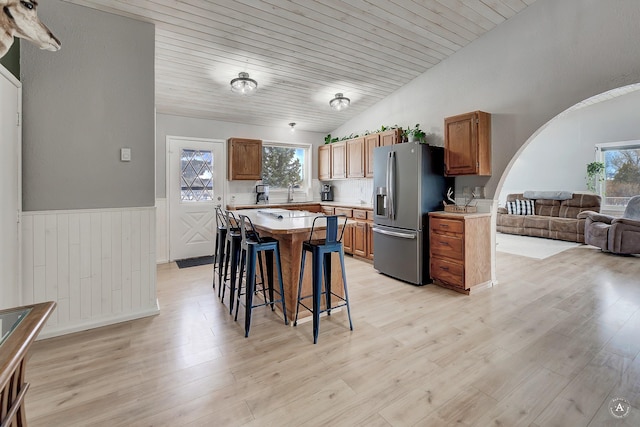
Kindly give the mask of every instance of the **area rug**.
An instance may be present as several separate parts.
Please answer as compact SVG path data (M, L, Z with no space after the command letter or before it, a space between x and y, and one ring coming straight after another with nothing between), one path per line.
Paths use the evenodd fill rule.
M583 245L579 243L542 238L524 236L499 233L496 234L496 251L507 253L538 259L544 259L562 252L569 249Z
M205 256L201 257L191 258L179 260L176 261L177 266L181 269L191 267L212 264L214 260L214 256Z

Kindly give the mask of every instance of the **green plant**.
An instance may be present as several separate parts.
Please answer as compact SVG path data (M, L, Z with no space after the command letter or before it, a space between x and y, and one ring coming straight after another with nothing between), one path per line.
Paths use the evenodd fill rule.
M587 186L590 191L596 191L597 184L604 180L604 176L605 166L603 162L596 161L587 164Z
M423 141L426 136L425 132L424 132L420 129L419 124L416 124L413 128L411 127L407 127L407 129L403 131L403 136L407 138L408 140L412 140Z
M337 137L333 138L332 139L331 134L327 134L324 139L326 145L327 144L328 144L339 141L339 140Z

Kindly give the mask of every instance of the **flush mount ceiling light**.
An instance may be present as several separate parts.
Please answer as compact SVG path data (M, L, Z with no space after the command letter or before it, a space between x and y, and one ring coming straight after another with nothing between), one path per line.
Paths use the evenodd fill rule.
M345 97L344 97L342 93L336 93L335 96L329 103L332 109L339 111L343 110L349 107L350 103L350 99Z
M249 74L245 72L240 72L237 78L232 79L230 83L232 92L241 94L242 95L249 95L255 92L257 89L258 84L256 80L249 78Z
M294 132L295 131L295 127L296 123L294 122L293 122L289 123L289 124L291 132Z

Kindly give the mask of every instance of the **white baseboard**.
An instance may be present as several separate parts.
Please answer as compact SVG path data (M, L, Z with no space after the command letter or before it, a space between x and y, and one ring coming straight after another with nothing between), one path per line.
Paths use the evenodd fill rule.
M71 326L67 325L59 327L45 328L38 336L37 340L45 339L63 335L87 330L110 325L156 315L160 313L159 303L157 303L155 308L127 314L106 317L101 319L92 319L86 322L78 323Z

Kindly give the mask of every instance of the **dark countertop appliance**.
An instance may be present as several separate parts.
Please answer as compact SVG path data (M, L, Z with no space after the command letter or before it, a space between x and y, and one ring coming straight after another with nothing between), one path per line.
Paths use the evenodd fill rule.
M446 196L447 185L452 183L444 177L444 148L417 143L402 143L374 149L374 220L373 235L375 251L374 256L374 268L382 273L401 280L418 285L429 283L429 255L428 212L442 209L442 201Z
M327 184L323 184L321 190L321 201L333 201L333 190L331 185Z
M259 184L255 186L256 196L256 204L268 204L269 200L269 186L267 185Z

